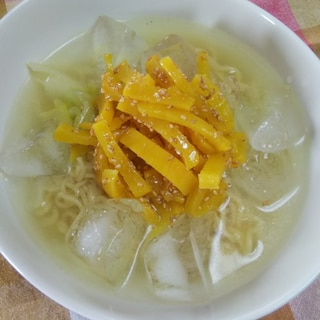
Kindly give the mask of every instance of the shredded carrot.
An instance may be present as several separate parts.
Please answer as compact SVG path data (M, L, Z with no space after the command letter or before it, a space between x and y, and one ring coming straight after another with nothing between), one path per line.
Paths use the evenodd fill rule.
M144 209L143 215L147 223L153 226L153 237L167 229L178 215L187 214L196 217L200 216L211 210L217 210L226 199L227 193L227 185L224 180L226 170L238 167L246 161L247 139L244 133L234 131L234 116L231 108L218 86L212 81L208 55L202 50L197 57L197 73L192 79L188 79L170 57L151 56L146 63L146 75L135 70L125 61L114 68L111 55L105 55L107 71L102 77L101 94L95 101L97 108L97 114L94 123L87 123L75 128L63 123L56 129L55 140L73 145L74 156L89 150L89 145L94 148L94 167L98 183L110 198L130 197L139 200ZM77 148L78 144L86 147Z

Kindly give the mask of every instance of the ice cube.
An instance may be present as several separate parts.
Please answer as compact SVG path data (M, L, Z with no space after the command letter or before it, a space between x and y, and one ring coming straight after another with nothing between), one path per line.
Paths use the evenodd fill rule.
M0 158L0 169L6 176L21 177L34 177L46 175L51 175L62 174L66 172L68 166L69 150L68 146L54 141L53 136L54 129L51 125L36 133L32 133L25 137L20 137L15 141L10 141L10 143L3 147Z
M195 296L195 292L199 292L199 288L204 293L210 286L209 263L212 241L216 224L216 213L210 212L198 218L193 218L186 215L180 217L167 232L156 239L147 246L144 257L146 271L150 282L157 295L168 298L169 297L178 300L188 300Z
M105 16L100 16L91 29L89 35L91 38L95 57L98 62L98 67L101 75L105 70L105 65L103 57L107 52L113 55L113 62L115 66L122 62L123 60L127 60L131 66L136 67L139 63L142 52L148 49L148 44L132 30L122 23Z
M96 210L92 209L87 212L82 212L77 218L68 231L66 238L67 242L71 247L72 251L113 285L122 286L126 284L129 279L134 268L138 253L148 231L142 216L142 207L137 201L124 199L120 200L115 200L111 199L106 202L106 208L103 210Z
M144 258L146 270L148 276L151 284L157 295L168 298L185 299L189 299L190 292L188 274L185 266L179 254L178 245L177 241L172 236L170 233L166 233L149 244L145 252Z
M277 122L282 121L286 129L288 135L287 142L282 145L279 145L276 151L282 150L299 143L304 139L308 131L308 123L307 118L302 106L289 88L285 88L284 92L277 92L271 97L272 109L279 112L279 116L273 117ZM270 122L271 126L272 124L271 120Z
M288 88L282 88L284 90L271 92L265 97L263 101L258 101L259 106L253 107L244 105L236 110L236 116L241 128L245 131L249 138L251 146L259 151L266 152L277 152L286 149L303 141L308 130L307 120L302 108L293 94Z
M286 196L286 195L291 194L298 184L298 177L293 173L295 172L293 163L289 152L285 150L275 153L266 153L253 150L248 154L247 162L240 167L230 172L231 180L233 185L238 188L254 202L258 206L270 206Z
M270 116L263 120L249 138L250 138L251 146L257 150L267 152L275 152L287 147L289 142L289 133L282 115L279 111L274 111Z
M173 34L174 35L169 35L161 40L161 41L152 48L144 53L142 61L143 65L148 57L152 55L157 55L160 57L170 56L173 61L178 65L186 76L191 80L195 74L196 70L196 59L197 53L195 49L186 42L180 37Z

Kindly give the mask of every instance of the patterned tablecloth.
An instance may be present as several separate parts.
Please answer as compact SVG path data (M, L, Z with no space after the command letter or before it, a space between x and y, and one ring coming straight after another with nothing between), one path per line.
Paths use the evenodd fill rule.
M20 320L42 320L46 319L55 320L84 320L83 318L72 312L62 307L41 293L31 285L10 266L0 254L0 320L7 320L11 319ZM250 0L275 16L289 27L305 41L320 58L320 0ZM263 318L263 320L320 320L320 276L303 292L283 307L275 312ZM0 0L0 18L4 15L22 0Z

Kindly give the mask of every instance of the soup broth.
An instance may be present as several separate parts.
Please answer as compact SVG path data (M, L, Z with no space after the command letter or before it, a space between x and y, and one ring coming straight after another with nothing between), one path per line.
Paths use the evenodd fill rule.
M252 50L221 30L207 28L182 20L170 18L148 17L125 22L153 48L168 34L178 35L189 47L206 49L209 53L212 71L217 83L227 98L234 112L237 128L248 134L250 145L247 160L242 166L227 173L226 177L229 187L229 200L220 208L218 218L210 212L199 218L191 218L186 215L180 216L167 232L153 240L149 246L140 246L135 258L135 263L128 273L125 260L109 270L117 269L114 275L104 276L101 270L97 273L73 253L66 241L70 234L69 228L79 216L80 211L93 203L97 206L105 206L106 196L97 184L90 158L80 157L67 167L70 152L67 146L51 141L48 137L54 129L51 119L63 117L64 104L72 105L82 101L82 109L74 111L74 119L93 116L85 110L100 90L100 76L95 73L95 62L88 47L90 42L88 34L83 34L64 45L41 63L56 76L57 84L51 87L50 97L40 84L31 77L17 98L8 127L5 146L9 153L8 160L12 154L28 162L33 152L42 152L39 162L27 164L21 174L14 168L5 168L13 202L16 206L22 222L47 254L54 257L54 261L71 274L89 284L132 299L162 299L166 301L193 301L197 303L222 295L248 282L263 270L281 250L300 216L306 189L306 169L309 154L308 129L302 109L289 86L265 60ZM126 243L143 241L143 231L132 230L130 225L126 230L134 233L133 238L129 234L122 240ZM103 223L116 225L123 218L116 211L107 218L98 217ZM61 191L66 193L71 192L75 198L70 201L53 196ZM77 82L79 90L72 93L65 91L71 79ZM238 234L244 228L248 237L239 244ZM132 250L119 245L124 255L132 255ZM60 160L53 163L40 163L53 158ZM31 73L42 72L31 64ZM249 252L241 252L242 247L254 248ZM61 104L58 114L51 111ZM123 220L135 220L129 214ZM42 77L44 83L47 79L45 72ZM144 222L138 221L142 229ZM51 150L43 152L46 147Z

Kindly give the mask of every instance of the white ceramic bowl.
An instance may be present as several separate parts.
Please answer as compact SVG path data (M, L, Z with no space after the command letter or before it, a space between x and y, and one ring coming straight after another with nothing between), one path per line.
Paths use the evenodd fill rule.
M303 217L285 247L265 272L254 280L240 289L205 306L182 308L122 301L86 286L49 259L21 226L11 203L8 199L5 181L0 178L0 251L22 275L41 291L64 306L92 319L220 319L256 319L277 309L303 290L320 272L320 224L318 187L320 179L320 90L320 61L298 37L270 15L245 0L164 0L160 1L130 0L26 0L0 21L0 102L1 106L0 129L0 136L2 136L12 102L27 76L26 61L39 61L72 37L88 29L99 15L107 15L121 20L136 16L152 14L187 18L208 26L218 26L227 31L258 51L274 66L284 78L291 77L293 88L306 110L311 120L313 131L312 152L310 166L311 177L309 183L309 192L303 212Z

